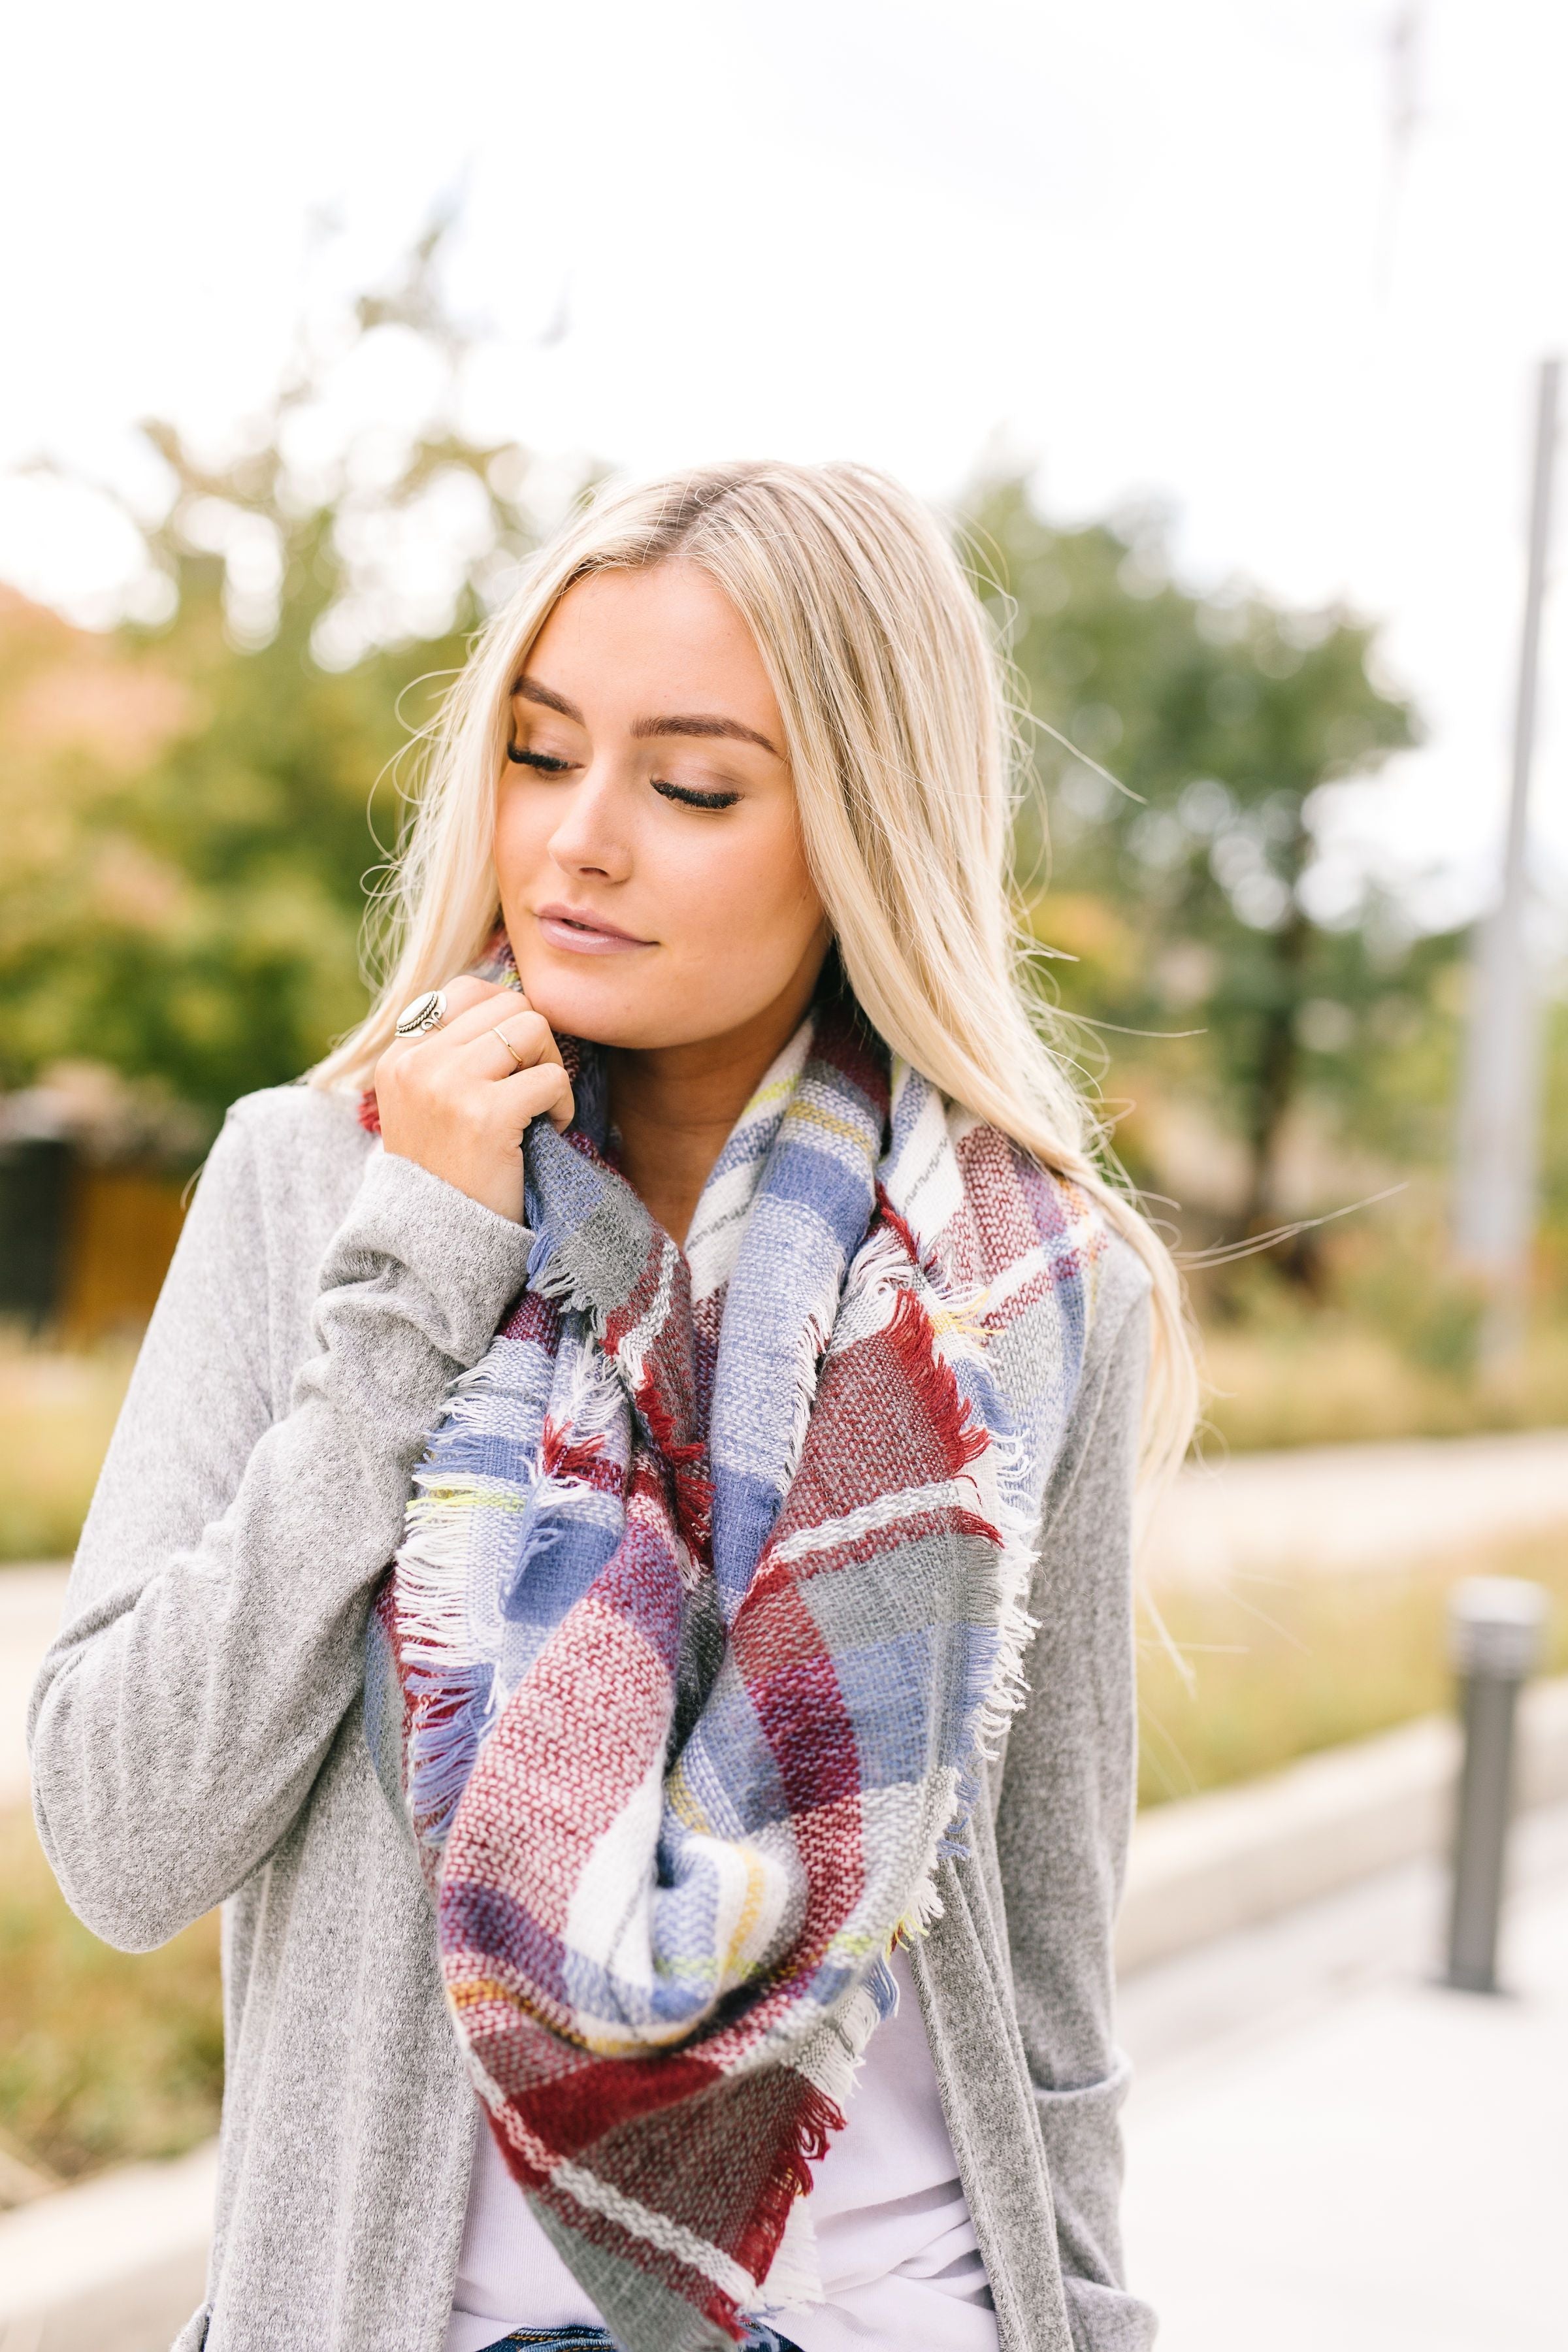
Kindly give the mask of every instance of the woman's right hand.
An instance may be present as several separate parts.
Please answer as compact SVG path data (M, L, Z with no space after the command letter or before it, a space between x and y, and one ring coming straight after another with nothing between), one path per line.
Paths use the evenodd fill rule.
M523 1213L522 1135L533 1118L546 1114L560 1131L571 1123L574 1101L558 1045L548 1024L516 990L465 974L445 983L447 1009L442 1026L416 1037L395 1039L379 1059L374 1076L383 1141L387 1151L415 1161L500 1215L521 1224Z

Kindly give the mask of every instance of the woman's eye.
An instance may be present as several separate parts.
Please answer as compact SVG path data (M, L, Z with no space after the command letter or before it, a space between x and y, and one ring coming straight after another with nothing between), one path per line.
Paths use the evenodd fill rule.
M664 797L681 804L702 809L721 810L735 805L741 797L739 793L723 791L709 793L696 791L654 778L653 788Z
M555 775L566 772L571 765L570 761L525 747L508 742L507 758L513 763L530 768L545 774Z

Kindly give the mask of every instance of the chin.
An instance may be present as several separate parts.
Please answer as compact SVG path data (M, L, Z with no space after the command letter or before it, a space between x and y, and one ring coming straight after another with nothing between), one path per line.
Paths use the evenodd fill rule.
M547 968L520 968L519 975L530 1005L544 1018L553 1032L604 1046L636 1049L668 1043L660 1018L657 990L636 998L622 981L607 986L593 973L563 972L553 962Z

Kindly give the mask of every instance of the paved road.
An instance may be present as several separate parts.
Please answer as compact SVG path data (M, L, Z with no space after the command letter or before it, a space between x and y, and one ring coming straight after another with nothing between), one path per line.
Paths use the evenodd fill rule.
M1184 1470L1158 1507L1146 1554L1146 1570L1153 1578L1181 1580L1401 1566L1483 1540L1561 1528L1568 1534L1568 1431L1551 1430L1438 1440L1324 1447L1238 1455Z
M1568 2306L1556 2251L1568 2199L1568 2141L1561 2116L1568 2068L1568 1806L1532 1814L1516 1832L1516 1898L1505 1955L1512 1997L1490 2001L1434 1987L1443 1882L1436 1867L1415 1864L1130 1978L1121 1991L1121 2032L1138 2070L1128 2115L1127 2239L1131 2278L1162 2311L1161 2352L1549 2352L1568 2344ZM0 2337L52 2291L59 2231L103 2250L102 2280L70 2257L76 2352L153 2352L192 2299L211 2195L209 2155L93 2186L89 2210L46 2200L0 2221ZM57 1623L64 1575L46 1570L0 1573L0 1802L22 1791L21 1709L36 1661ZM135 2252L135 2277L119 2273L126 2242Z
M1441 1874L1415 1865L1134 1978L1122 1990L1122 2031L1139 2071L1128 2112L1127 2245L1131 2279L1161 2310L1160 2352L1562 2352L1568 2340L1568 2290L1560 2256L1568 2175L1563 2103L1568 2076L1568 1808L1521 1823L1506 1955L1510 1998L1454 1994L1430 1980L1440 1930Z
M1480 1541L1561 1528L1568 1541L1568 1431L1552 1430L1456 1439L1312 1448L1236 1456L1184 1471L1159 1507L1144 1557L1143 1571L1155 1580L1216 1580L1402 1565ZM58 1622L65 1573L57 1568L0 1569L0 1806L19 1801L26 1788L18 1726L36 1665Z
M1558 2244L1568 2200L1568 2139L1560 2124L1568 2072L1568 1806L1535 1815L1520 1827L1507 1963L1513 1997L1493 2000L1440 1991L1428 1981L1441 1906L1441 1874L1415 1864L1132 1978L1121 1990L1121 2032L1138 2069L1128 2115L1127 2241L1131 2280L1161 2310L1160 2352L1563 2352L1568 2328ZM197 2296L214 2184L211 2149L170 2167L140 2167L0 2218L0 2345L39 2343L43 2311L54 2311L44 2341L67 2352L160 2352Z

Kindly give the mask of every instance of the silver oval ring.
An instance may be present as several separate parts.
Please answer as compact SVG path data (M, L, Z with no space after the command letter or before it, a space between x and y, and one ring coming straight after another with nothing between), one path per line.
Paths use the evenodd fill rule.
M422 992L404 1008L395 1024L395 1034L398 1038L408 1038L425 1034L439 1026L446 1017L448 1001L444 991L434 990Z

